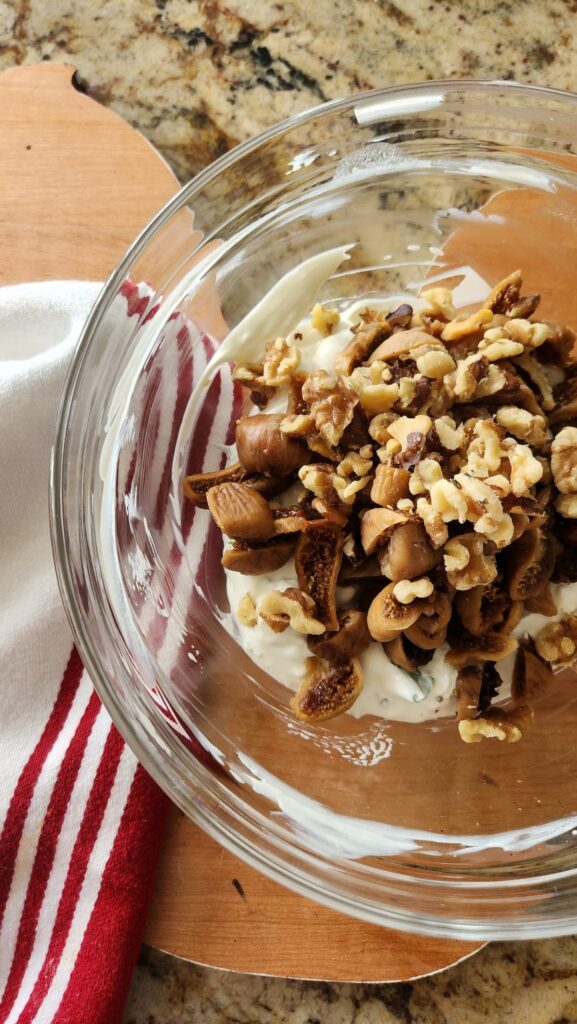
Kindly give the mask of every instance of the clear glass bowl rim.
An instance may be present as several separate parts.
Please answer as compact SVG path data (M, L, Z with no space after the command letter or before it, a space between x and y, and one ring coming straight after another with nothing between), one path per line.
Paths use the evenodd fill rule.
M222 172L265 144L318 117L347 110L369 100L411 97L410 115L419 114L418 99L423 99L423 112L430 109L425 100L435 91L445 94L507 92L518 97L550 99L568 107L577 116L577 93L501 80L440 80L372 90L316 105L265 130L221 156L179 190L137 236L105 284L85 325L66 378L58 415L50 469L50 513L53 554L62 599L79 652L99 696L125 740L148 772L178 807L220 843L262 873L306 897L365 921L424 935L472 940L545 937L570 934L577 925L577 916L558 912L543 916L539 922L500 917L498 907L511 906L518 897L517 884L526 894L533 884L542 888L549 881L573 895L577 867L550 875L478 882L453 880L439 884L437 880L412 879L384 871L383 878L392 881L391 894L396 883L438 888L466 889L486 904L482 922L418 913L355 896L307 871L307 857L287 867L286 859L278 855L274 842L254 844L247 829L242 833L222 820L211 805L185 801L173 773L141 740L130 717L102 671L75 592L73 573L66 545L62 486L66 457L67 426L85 355L103 316L136 260L163 226L184 206L194 206L194 196ZM199 793L213 779L208 769L195 764Z

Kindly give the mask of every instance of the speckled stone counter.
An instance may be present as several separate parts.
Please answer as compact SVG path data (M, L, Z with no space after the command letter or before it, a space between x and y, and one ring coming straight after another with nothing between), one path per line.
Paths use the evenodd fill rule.
M577 0L313 0L99 0L0 0L0 68L47 59L75 63L88 92L129 120L155 144L183 180L230 147L280 119L327 99L369 88L431 78L460 77L513 79L577 91ZM236 975L193 965L144 948L134 978L125 1017L127 1024L385 1024L577 1024L577 938L565 938L546 942L492 945L468 961L437 976L409 984L385 986L329 985Z
M0 0L0 67L43 59L72 61L77 66L92 95L111 106L146 135L159 148L184 180L229 147L280 119L322 101L364 89L430 78L463 77L512 79L577 90L577 63L574 57L577 22L576 0L285 0L100 0Z

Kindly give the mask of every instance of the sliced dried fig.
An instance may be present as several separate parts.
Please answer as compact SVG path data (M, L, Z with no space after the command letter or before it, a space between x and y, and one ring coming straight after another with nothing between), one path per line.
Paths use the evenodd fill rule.
M379 558L382 574L394 582L406 579L414 579L425 575L442 560L442 552L434 550L429 540L425 529L421 522L412 520L395 529L388 542L379 554Z
M338 581L339 585L344 585L358 583L370 580L378 579L382 581L382 572L377 556L374 555L364 559L357 564L345 563L344 559L340 572Z
M539 592L531 596L525 603L525 610L529 613L534 613L550 617L557 615L557 605L552 595L549 583L546 583Z
M502 681L494 665L488 662L481 664L473 665L462 668L458 674L455 693L457 705L457 717L459 721L473 718L488 711L494 698L497 694Z
M191 501L196 507L208 508L207 499L207 493L210 488L225 483L242 483L265 495L271 495L280 491L288 485L285 479L271 478L258 473L248 473L238 462L221 470L202 474L191 474L183 480L183 491L187 499Z
M361 516L361 542L366 554L371 555L390 533L398 528L407 521L407 515L392 509L378 507L366 510Z
M350 661L353 657L358 657L368 646L371 641L367 626L367 618L365 613L355 609L348 609L340 613L338 617L338 628L336 632L325 633L317 637L309 637L307 644L313 654L334 664Z
M306 659L306 674L297 692L291 700L290 705L297 718L305 722L314 723L328 720L347 711L353 704L362 690L363 680L361 666L356 659L336 665L332 665L320 658L312 657Z
M409 497L410 493L409 486L410 474L407 469L379 464L376 469L370 495L371 500L374 504L385 507L395 508L399 500Z
M433 656L432 651L418 647L411 642L407 637L405 633L398 633L393 639L383 645L386 653L390 661L394 664L410 672L416 671L430 661Z
M261 575L273 572L282 567L293 554L295 545L294 536L279 536L260 543L235 542L224 551L221 562L224 568L245 575Z
M272 535L274 528L273 515L266 499L252 488L243 484L229 482L213 486L207 493L207 503L214 521L224 534L236 540L263 540Z
M437 339L432 335L417 328L407 330L397 331L379 345L370 356L369 363L379 360L384 361L400 358L425 345L434 346L438 344Z
M502 577L498 576L493 582L487 585L480 585L468 590L456 592L454 603L454 607L465 629L474 636L482 636L487 632L493 629L500 631L504 624L509 620L513 602L504 584ZM518 611L522 612L522 603L521 607Z
M457 709L457 721L473 718L478 712L479 702L483 673L482 665L474 664L461 668L458 674L455 687L455 694Z
M368 629L373 639L380 642L387 642L393 639L398 632L405 630L414 624L419 617L423 609L423 600L416 600L409 604L403 604L398 601L393 592L396 584L392 582L381 591L373 600L369 608L367 619Z
M454 667L460 669L480 662L489 661L495 662L500 661L514 652L518 648L517 640L510 636L500 633L489 632L482 637L476 637L463 631L458 640L452 643L451 648L445 656L445 660Z
M335 358L335 373L350 375L354 368L367 360L376 347L391 335L392 325L385 320L366 324L360 324L355 330L353 339Z
M439 647L446 639L447 629L452 613L452 604L448 595L438 591L427 601L423 607L422 613L415 623L405 630L405 635L415 646L427 650L433 650Z
M280 424L284 418L284 414L257 414L239 419L236 426L236 443L240 464L247 472L263 474L270 476L286 476L308 462L309 454L307 446L300 440L281 433Z
M271 509L274 523L274 535L277 536L285 534L291 534L300 532L306 528L312 517L306 514L305 511L301 505L285 506L279 506L271 505Z
M315 603L318 619L324 624L327 631L334 631L338 629L338 621L336 609L336 586L341 565L344 540L342 529L334 524L324 521L310 523L306 532L299 535L295 551L295 567L300 588L312 598Z
M548 685L554 677L548 664L539 656L532 638L527 636L521 640L515 660L513 672L511 695L515 705L531 703Z
M510 595L513 600L525 601L534 594L538 593L551 577L555 563L556 547L553 539L546 528L542 526L527 530L504 553L505 570Z

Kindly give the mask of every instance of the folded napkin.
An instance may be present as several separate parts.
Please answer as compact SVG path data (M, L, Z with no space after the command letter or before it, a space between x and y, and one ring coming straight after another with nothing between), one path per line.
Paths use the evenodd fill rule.
M48 474L55 419L65 374L81 328L100 288L98 284L53 282L0 289L0 749L2 772L0 791L0 1023L112 1024L120 1019L139 944L145 909L159 853L159 834L168 802L127 748L94 691L77 654L59 596L52 560L48 518ZM141 312L134 288L125 300L127 317Z

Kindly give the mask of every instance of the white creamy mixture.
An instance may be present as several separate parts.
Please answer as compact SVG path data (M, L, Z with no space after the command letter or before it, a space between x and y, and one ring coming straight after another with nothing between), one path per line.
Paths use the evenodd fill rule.
M358 322L360 314L365 308L391 310L405 302L418 310L422 304L414 295L401 294L378 298L367 296L340 310L340 322L333 334L326 337L312 326L309 316L304 316L304 308L310 309L324 281L348 255L348 247L315 257L286 274L234 330L219 349L209 369L228 360L241 361L258 360L271 338L283 336L301 352L300 368L308 372L318 369L333 373L336 355L351 341L353 326ZM348 713L357 718L371 716L414 723L455 715L454 689L458 672L445 662L446 643L436 650L430 662L413 674L390 663L381 644L373 642L360 657L364 679L363 691ZM240 644L258 666L292 690L297 690L304 673L305 659L310 655L305 638L289 628L280 634L272 632L261 618L253 628L242 626L235 617L241 597L250 592L256 604L269 591L298 586L293 558L280 569L270 574L247 576L226 570L227 590L234 625ZM514 631L516 638L528 633L534 636L543 626L577 607L577 584L551 587L559 612L555 619L533 614L524 617ZM500 698L509 697L515 655L498 665L503 681ZM465 276L460 288L463 304L471 301L469 293L480 291L478 275L467 285L467 268L462 268ZM280 389L265 411L276 412L286 409L286 394ZM340 608L345 607L353 594L352 588L338 590L337 599ZM288 492L276 500L288 505L295 500ZM297 281L302 287L307 280L307 287L295 290ZM487 284L481 294L490 291ZM233 450L231 462L237 460Z

